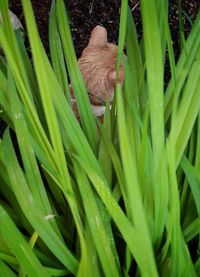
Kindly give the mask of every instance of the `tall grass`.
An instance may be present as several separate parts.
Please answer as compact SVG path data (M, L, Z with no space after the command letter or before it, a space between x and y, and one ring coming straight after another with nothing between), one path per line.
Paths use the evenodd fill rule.
M99 122L92 113L86 89L78 67L72 40L66 11L62 0L52 1L49 28L50 60L46 54L39 36L30 0L22 0L23 8L32 56L30 60L20 34L13 31L8 14L8 0L0 1L0 8L3 18L3 23L0 27L0 43L6 56L0 59L0 94L1 118L7 125L0 142L0 276L109 276L200 276L199 240L200 228L200 99L199 95L200 81L200 12L197 16L188 39L182 41L182 51L176 64L168 21L168 0L141 0L141 11L143 27L143 36L141 42L138 41L136 28L126 0L122 1L119 36L119 47L117 69L123 61L125 69L125 81L123 87L117 86L112 111L107 107L103 123ZM80 124L73 113L69 99L68 74L73 88L80 116ZM166 55L168 54L171 72L171 78L165 90L164 81ZM127 59L123 59L124 45L127 52Z

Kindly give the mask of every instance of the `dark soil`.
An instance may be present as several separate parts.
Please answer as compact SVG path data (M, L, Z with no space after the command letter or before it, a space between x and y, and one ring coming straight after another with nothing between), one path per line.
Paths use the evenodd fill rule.
M69 13L72 33L77 56L80 57L82 50L87 44L91 30L98 24L102 25L107 29L109 41L117 43L119 26L120 0L65 0L66 5ZM41 37L45 47L48 53L48 16L52 0L32 0L32 3ZM178 17L178 0L169 0L170 11L169 18L175 49L179 49L179 36L178 32L179 28ZM182 7L183 13L187 15L189 19L193 22L199 9L199 0L182 0ZM140 13L139 0L131 0L130 5L137 27L139 36L141 36L141 17ZM21 0L10 0L10 9L18 15L24 25L24 21L21 4ZM184 22L184 27L185 33L187 36L191 28L189 20L183 14Z

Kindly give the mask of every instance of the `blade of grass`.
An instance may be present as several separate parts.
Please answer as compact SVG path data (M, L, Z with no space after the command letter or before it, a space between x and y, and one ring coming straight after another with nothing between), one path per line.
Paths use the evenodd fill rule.
M25 240L17 229L15 225L11 220L3 208L0 205L0 217L1 219L0 232L3 237L12 250L19 262L23 267L25 271L28 275L33 277L38 276L50 276L33 253L31 248Z
M184 156L181 161L181 165L188 179L193 196L197 210L199 216L200 214L200 186L199 188L200 180L200 171L199 171L194 167L191 164L188 159Z
M59 34L57 25L56 16L56 8L55 1L52 1L50 14L49 23L49 38L50 48L51 58L55 74L57 78L68 101L69 103L70 99L70 94L67 77L67 73L65 65L64 57Z
M130 67L131 80L132 80L131 84L132 90L131 88L131 92L136 103L136 106L139 106L142 113L143 114L146 105L147 99L147 95L145 94L146 90L144 88L144 73L142 61L141 52L138 40L137 35L135 24L130 9L128 9L127 23L126 36L126 41L127 57L128 63Z
M57 0L57 15L58 27L60 34L64 52L65 57L71 81L77 104L81 120L82 125L84 130L93 149L93 150L97 151L97 147L98 137L96 124L94 118L87 93L85 87L77 62L73 45L72 40L69 24L66 13L64 3L62 0Z
M175 96L178 98L181 92L181 90L184 84L191 66L194 61L196 54L200 44L200 36L197 35L200 31L200 11L197 16L194 24L190 34L186 42L185 47L186 49L181 53L180 57L176 66L176 73L175 71L176 78L177 88L176 86L176 91L174 93L174 78L170 81L165 93L164 97L165 117L165 122L167 121L170 115L172 108L172 103ZM186 56L185 52L189 54Z
M200 106L200 101L198 91L200 84L200 48L199 52L195 62L193 63L183 94L177 113L174 124L173 128L171 128L171 133L168 138L174 134L174 138L176 141L176 164L177 166L183 154L190 135L196 119L199 112Z
M119 30L118 47L117 64L117 73L116 75L118 75L119 70L122 59L124 54L123 50L124 50L125 41L126 31L127 22L128 6L128 0L125 0L121 2L120 15L120 25ZM116 77L117 80L117 76Z
M155 1L141 0L141 8L144 37L144 45L147 74L147 85L149 100L149 108L150 122L153 158L153 178L155 198L155 203L154 207L155 211L154 234L154 239L156 247L160 244L164 228L167 210L168 198L168 188L166 172L166 162L164 148L164 116L163 97L164 93L163 68L163 60L162 53L161 36L158 24L158 15L156 11Z
M60 239L54 231L50 225L49 220L46 220L39 210L28 188L26 181L17 161L9 134L6 132L4 136L3 144L0 152L1 154L1 159L5 165L8 173L11 186L22 209L28 219L34 227L34 228L38 233L40 237L46 244L51 250L54 254L70 271L75 273L77 271L78 263L65 244ZM9 156L9 159L5 158Z
M152 268L152 274L155 274L154 262L153 256L152 245L149 232L145 214L143 207L141 194L139 182L137 173L136 156L134 152L131 148L131 144L130 142L131 138L128 133L126 126L125 117L124 115L125 113L122 100L121 91L117 85L117 98L118 120L118 132L120 147L121 156L123 164L123 168L125 176L126 187L127 191L127 196L129 200L130 212L130 218L134 225L136 230L140 230L141 238L138 235L138 243L141 243L140 250L142 252L145 250L141 248L145 245L146 256L148 256L149 268ZM146 241L143 245L144 239L146 237ZM135 201L132 201L133 197L135 197Z
M55 158L62 188L65 196L68 202L75 221L78 233L80 240L82 255L82 259L80 264L80 268L83 268L84 264L82 260L87 259L87 252L84 239L83 228L80 216L76 204L75 197L72 197L74 193L71 184L65 156L60 132L58 125L58 121L53 101L52 100L52 94L57 90L53 88L55 88L58 84L56 79L51 68L46 55L40 41L39 36L30 1L22 1L28 32L33 34L30 38L30 42L33 54L34 60L34 65L38 82L42 102L47 123L51 142L55 153ZM53 76L52 83L48 83L51 76ZM47 68L44 72L43 68Z
M5 264L7 263L4 263L0 258L0 273L2 277L4 276L11 277L16 277L16 274Z
M97 205L97 199L90 188L90 184L89 183L86 175L78 164L74 162L74 166L76 173L78 183L81 194L83 201L88 223L90 227L90 231L92 234L94 243L96 247L104 272L105 276L120 276L119 267L119 263L116 250L113 244L114 239L112 234L110 235L108 231L108 223L105 219L106 214L104 211L104 219L100 210L105 207Z
M186 242L189 242L199 234L200 234L200 217L198 217L191 223L185 228L183 233L184 235L184 239L185 237Z
M128 246L133 256L136 260L141 271L144 276L149 276L149 271L152 276L158 276L156 270L155 266L154 261L152 262L151 256L147 258L146 253L146 248L145 252L141 251L141 247L140 240L138 243L138 238L141 235L133 227L128 219L117 204L116 200L112 196L109 190L102 179L99 177L95 171L81 160L80 157L76 157L77 160L86 172L88 176L101 198L107 208L109 212L116 224Z

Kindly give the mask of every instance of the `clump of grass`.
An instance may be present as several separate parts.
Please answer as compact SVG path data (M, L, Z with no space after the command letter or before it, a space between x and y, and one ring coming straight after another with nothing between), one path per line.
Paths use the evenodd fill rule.
M141 0L141 10L143 26L143 38L139 44L134 22L127 1L122 1L119 37L118 69L123 55L123 49L126 44L127 59L123 60L125 68L125 81L123 87L117 86L114 103L111 111L107 108L103 124L97 121L92 113L84 83L78 68L66 13L63 1L59 0L52 2L49 27L50 61L47 57L38 34L30 0L22 1L32 56L30 60L20 34L14 33L8 15L8 0L0 2L3 23L0 27L0 43L6 56L0 59L0 93L1 117L8 125L0 142L0 271L3 276L115 276L198 276L200 272L199 246L200 222L200 159L200 99L199 95L200 75L200 14L198 14L187 41L183 41L182 51L176 65L168 22L168 1L158 1ZM80 124L76 119L70 106L67 74L72 84L80 115ZM164 73L165 57L168 52L171 71L171 80L164 92ZM17 146L12 134L16 136Z

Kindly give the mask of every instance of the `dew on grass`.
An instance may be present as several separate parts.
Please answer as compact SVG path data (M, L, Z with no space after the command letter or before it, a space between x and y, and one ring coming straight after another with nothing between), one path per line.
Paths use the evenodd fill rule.
M99 217L96 216L95 218L96 224L99 228L100 226L100 222Z
M55 214L49 214L44 217L46 221L47 219L47 221L54 218L55 216Z
M33 198L31 194L30 193L28 198L31 203L33 203Z
M96 262L96 258L93 254L92 256L92 263L95 264Z
M21 118L22 114L21 116L21 113L16 113L15 116L16 121L17 120Z

